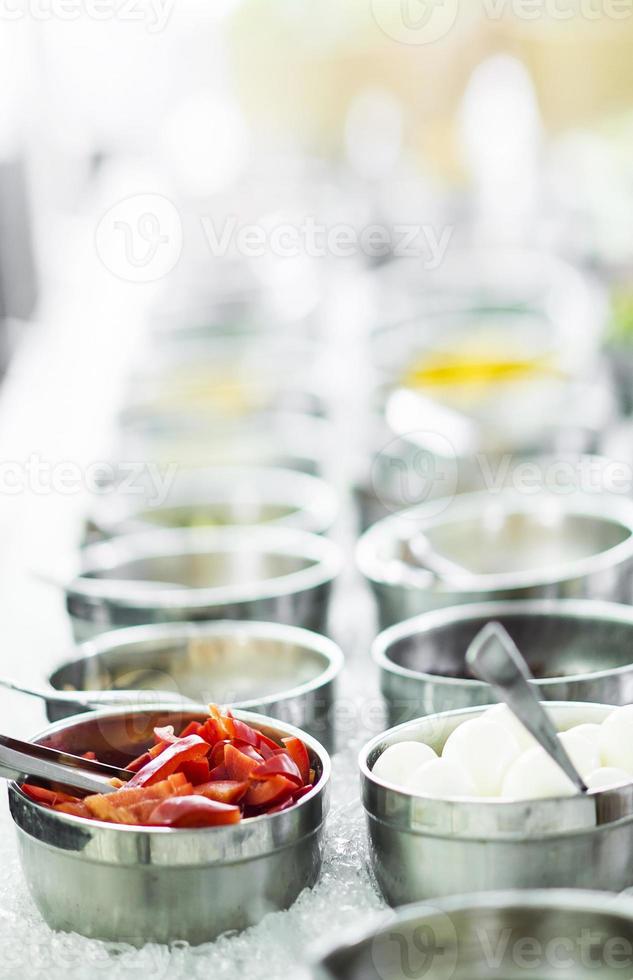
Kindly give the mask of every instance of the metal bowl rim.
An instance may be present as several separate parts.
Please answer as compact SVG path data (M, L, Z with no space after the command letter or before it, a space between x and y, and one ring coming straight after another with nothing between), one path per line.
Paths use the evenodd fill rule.
M324 965L326 960L337 953L361 947L377 939L388 929L413 924L419 919L428 920L437 915L449 915L487 910L565 911L613 916L633 922L633 897L624 895L585 889L554 888L550 889L510 889L497 891L473 892L409 903L398 907L376 912L368 925L347 927L335 941L321 942L313 948L309 963L313 967Z
M254 601L300 593L330 583L339 573L343 565L343 556L340 547L328 538L297 529L256 526L249 528L210 528L149 530L89 545L81 553L83 572L65 586L67 595L101 599L129 608L150 606L155 608L221 606L229 603ZM251 583L199 588L183 586L158 590L144 587L143 581L91 578L83 577L89 572L112 568L125 561L179 555L195 555L215 550L227 553L254 550L259 552L307 559L314 564L297 571ZM103 560L110 553L112 561ZM119 556L113 561L115 551Z
M465 687L473 690L488 689L489 685L474 678L456 678L414 670L397 664L389 657L387 650L401 640L409 637L425 635L443 627L489 616L491 621L501 615L523 612L528 616L559 615L578 620L603 619L608 622L617 622L630 625L633 631L633 607L605 601L586 599L514 599L462 604L429 611L393 625L380 632L372 643L371 654L375 663L386 674L424 681L446 687ZM535 679L534 683L542 688L561 684L616 677L631 670L633 666L633 652L630 664L579 674Z
M250 712L239 709L234 712L236 717L248 723L257 724L298 737L317 755L322 767L321 777L309 792L286 811L275 814L262 814L235 825L201 828L173 828L124 825L89 819L53 810L38 803L23 793L17 781L9 781L9 788L31 807L44 811L63 824L83 828L89 827L118 833L166 836L178 831L180 835L185 833L230 834L234 827L246 826L253 827L264 821L281 817L309 803L327 787L331 778L331 760L327 751L314 737L291 725L258 713ZM183 712L183 705L157 701L156 703L130 713L129 707L111 708L90 712L89 719L97 721L121 715L166 711ZM75 715L52 724L29 739L33 742L86 720L85 715ZM199 710L201 714L208 713L208 706L192 704L186 706L186 711L193 713Z
M297 518L302 514L311 517L311 525L303 529L316 533L328 530L336 519L339 509L339 500L335 488L321 477L287 468L244 464L237 465L197 466L185 468L186 476L193 482L198 481L208 492L211 504L230 502L232 482L249 476L256 484L263 505L282 503L292 508L290 514L264 522L265 526L302 528ZM114 488L111 493L101 494L89 515L97 525L108 533L114 533L121 523L134 526L134 533L161 528L141 516L149 510L157 514L173 507L196 507L200 502L192 500L193 494L181 491L176 500L168 501L151 508L141 505L139 509L131 508L127 516L115 514L119 496Z
M445 594L462 594L511 589L519 589L554 584L572 578L584 577L617 566L633 557L633 502L605 494L600 496L579 492L561 495L542 490L533 495L522 495L513 490L502 490L493 496L488 491L477 491L440 499L398 512L375 523L359 539L356 549L357 564L365 577L373 584L404 588L410 584L405 577L396 582L384 575L385 561L376 555L376 543L386 538L397 539L396 528L404 526L403 521L417 521L415 527L407 530L419 532L440 523L450 507L458 507L451 513L451 520L477 517L481 503L502 505L506 513L532 514L544 500L556 501L565 514L600 519L607 523L616 524L628 531L628 536L618 544L584 558L532 570L481 574L464 571L464 578L444 579L421 566L412 566L401 560L391 559L388 564L399 561L405 572L409 569L428 573L438 592ZM569 506L573 501L582 503L582 507ZM439 515L432 514L439 507ZM405 535L403 541L412 536Z
M83 655L67 660L60 664L47 677L52 693L61 690L51 684L51 677L61 670L110 652L118 647L154 639L175 639L190 636L231 636L235 634L246 634L253 637L283 641L287 639L323 656L327 661L327 666L316 678L301 685L261 698L253 698L233 703L239 706L239 710L248 711L254 706L266 706L312 693L335 680L345 665L343 651L334 641L323 635L304 628L271 622L220 620L205 622L162 623L128 627L100 634L78 645L77 651L86 651Z

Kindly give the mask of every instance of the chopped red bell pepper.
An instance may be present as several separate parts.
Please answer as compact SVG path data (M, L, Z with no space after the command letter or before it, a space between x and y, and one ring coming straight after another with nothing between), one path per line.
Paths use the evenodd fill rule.
M287 752L281 752L272 756L267 760L261 763L251 774L253 779L260 780L277 776L283 776L292 781L297 786L302 786L304 781L297 765Z
M210 774L210 767L207 758L201 758L201 759L186 761L180 765L178 771L183 773L187 780L195 786L199 784L204 783L209 780Z
M199 735L191 735L183 739L179 739L168 747L155 758L136 773L127 784L129 787L150 785L163 780L177 770L182 763L206 756L209 750L208 744Z
M241 811L239 807L230 805L209 799L204 796L185 796L165 800L160 803L150 815L149 824L157 826L188 828L196 828L235 824L241 820Z
M296 764L300 772L303 785L308 783L310 775L310 761L308 752L306 746L299 738L293 737L289 737L282 740L287 751Z
M254 758L241 748L238 749L230 743L226 745L224 755L224 763L230 779L240 781L248 779L252 773L262 762L261 755Z
M267 807L278 804L288 796L292 796L293 792L296 788L296 784L283 776L274 776L261 782L256 782L252 783L244 800L245 804L252 807Z
M241 818L279 813L291 807L312 790L315 779L307 748L298 737L285 738L282 745L230 714L210 705L210 716L204 723L193 721L177 737L171 725L157 726L154 731L155 743L127 765L133 777L126 783L119 779L110 780L116 792L92 795L82 800L54 790L24 784L24 792L39 803L70 815L127 826L208 827L237 823ZM88 751L86 758L94 758L94 753Z
M194 793L202 795L210 799L230 804L237 804L245 795L249 788L248 781L239 782L232 780L219 780L217 781L211 781L195 786Z

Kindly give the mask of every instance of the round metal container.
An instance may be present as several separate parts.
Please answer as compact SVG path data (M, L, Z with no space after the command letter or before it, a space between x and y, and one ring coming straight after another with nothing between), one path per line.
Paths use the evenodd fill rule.
M98 498L87 523L87 538L92 540L158 528L268 525L293 527L316 533L324 533L332 527L338 512L338 498L333 488L323 480L296 471L273 468L243 467L212 467L201 469L179 469L159 499L155 486L143 486L141 494L115 489Z
M474 604L433 611L387 629L377 637L372 648L372 655L380 670L382 692L387 702L389 723L395 725L432 713L494 703L497 699L489 685L472 678L466 666L465 655L471 641L488 622L499 621L513 638L532 671L542 700L595 702L621 705L633 702L633 608L617 604L582 600L522 600L516 601Z
M415 977L430 980L470 980L483 977L500 980L553 980L560 977L613 979L631 975L633 971L633 901L592 891L534 891L467 895L408 908L378 916L371 928L347 936L344 942L327 952L314 967L314 980L410 980Z
M70 816L42 807L23 794L16 783L9 784L9 808L17 826L20 859L31 893L44 919L53 928L102 939L136 944L182 940L195 944L209 941L227 930L243 929L257 922L268 912L289 907L304 888L314 886L320 871L322 829L328 807L330 768L329 756L317 741L297 730L259 715L236 712L236 716L276 739L295 733L305 741L318 776L316 787L294 807L275 815L252 818L233 826L191 830L121 826ZM161 705L131 713L125 709L102 711L61 722L39 735L34 741L77 754L93 749L101 760L123 765L150 743L153 726L170 723L180 725L206 716L204 707L187 710Z
M229 329L208 336L192 334L153 347L129 381L129 411L153 409L172 411L194 411L216 420L244 417L263 410L296 411L325 416L328 403L328 351L322 344L294 335L291 330L267 334L257 330L238 332Z
M537 491L532 494L505 489L497 493L474 493L432 501L378 522L361 537L357 551L358 564L376 594L382 626L388 626L434 608L492 599L563 598L591 598L630 602L633 594L633 502L607 494Z
M359 755L363 803L367 817L372 865L379 885L387 901L393 905L475 891L483 892L513 888L592 888L618 892L633 884L633 785L583 796L522 802L499 800L461 800L443 801L396 790L372 775L372 766L388 746L407 740L427 742L440 754L447 738L459 724L482 715L484 709L476 708L430 716L396 727L367 743ZM550 702L547 708L560 731L584 722L601 722L612 709L606 705Z
M343 653L330 639L303 629L270 623L217 622L196 624L186 623L134 627L100 635L79 647L77 657L59 666L49 677L50 686L57 691L137 690L156 692L156 701L176 693L200 703L211 702L262 713L305 730L331 749L334 737L333 714L336 680L343 666ZM51 722L77 712L75 707L49 701L48 714Z
M325 632L330 588L341 567L343 558L338 547L326 538L287 528L255 528L169 529L124 536L89 546L82 552L81 574L66 586L66 602L76 638L82 640L107 629L156 623L227 619L283 622Z
M284 467L319 476L326 470L334 442L332 424L325 419L297 412L261 411L243 419L226 419L219 428L217 421L195 412L161 410L147 406L127 411L121 422L118 451L121 460L142 461L148 460L165 466L175 462L180 466L235 465L266 465Z

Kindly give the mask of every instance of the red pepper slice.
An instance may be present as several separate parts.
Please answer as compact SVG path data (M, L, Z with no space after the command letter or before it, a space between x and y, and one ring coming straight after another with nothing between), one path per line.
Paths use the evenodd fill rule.
M223 781L229 779L229 775L225 765L221 764L216 767L210 770L209 777L209 781Z
M287 752L281 752L272 756L267 760L259 765L252 773L252 779L261 780L279 776L283 776L290 780L297 786L302 786L304 782L302 775L296 763Z
M194 720L194 721L189 722L187 726L182 730L179 737L184 738L191 734L196 734L200 735L201 730L203 727L203 723Z
M293 737L289 737L282 740L287 751L296 764L300 772L303 784L309 783L310 769L310 761L308 752L306 746L299 738Z
M175 772L184 762L202 758L209 752L209 746L199 735L190 735L171 744L155 758L136 773L128 783L128 787L143 786L151 785L164 779Z
M233 727L233 738L251 746L259 750L261 739L260 733L256 732L252 727L237 719L231 718L231 723Z
M216 743L211 750L209 757L210 766L213 768L224 763L224 756L225 748L230 742L223 740Z
M196 786L194 792L210 799L229 804L237 804L244 796L249 788L249 783L245 781L240 782L232 780L224 780L222 781L212 781Z
M181 764L178 771L182 773L190 783L194 786L208 781L210 776L210 767L207 758L187 761Z
M264 781L252 783L250 788L244 800L245 804L252 807L268 807L281 803L287 796L291 796L296 788L295 783L283 776L274 776Z
M241 820L241 812L239 807L218 802L199 796L192 796L178 797L161 802L154 810L150 816L149 822L155 826L178 827L187 827L194 828L235 824Z
M135 772L139 771L142 768L149 762L151 761L152 757L148 752L144 752L136 758L125 767L128 771Z
M253 772L260 765L262 764L260 755L255 759L246 752L233 746L231 743L226 745L224 755L224 763L230 779L240 781L247 780Z
M21 788L25 794L38 803L52 807L62 803L75 802L76 798L60 791L56 791L30 784L24 783Z

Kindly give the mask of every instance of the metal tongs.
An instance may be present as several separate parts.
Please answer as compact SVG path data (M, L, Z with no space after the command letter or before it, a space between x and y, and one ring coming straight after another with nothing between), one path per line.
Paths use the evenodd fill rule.
M27 778L58 785L79 795L114 792L115 788L109 781L114 778L124 781L128 780L134 775L131 771L74 755L33 743L0 735L0 777L12 780L23 781Z

